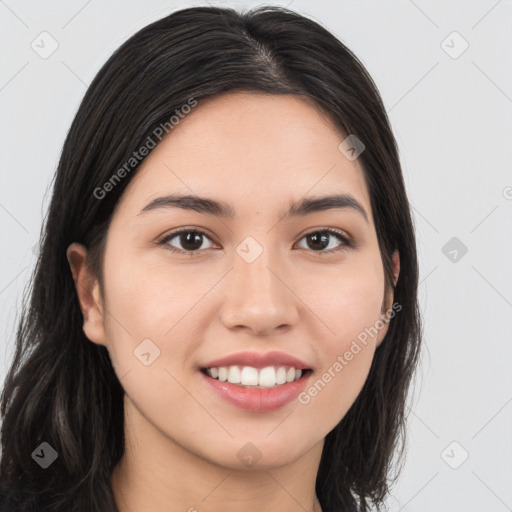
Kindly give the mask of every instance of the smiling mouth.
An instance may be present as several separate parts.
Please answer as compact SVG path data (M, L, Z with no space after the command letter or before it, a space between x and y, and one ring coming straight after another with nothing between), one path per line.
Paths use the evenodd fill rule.
M212 379L246 388L263 389L270 389L278 387L306 378L312 371L311 369L297 369L291 366L269 366L262 368L257 368L249 366L235 365L227 366L205 368L201 368L201 372Z

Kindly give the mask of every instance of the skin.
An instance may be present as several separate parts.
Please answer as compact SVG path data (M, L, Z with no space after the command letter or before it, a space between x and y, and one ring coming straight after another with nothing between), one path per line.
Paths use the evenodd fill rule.
M388 330L386 325L306 406L295 400L274 412L260 413L243 411L210 392L197 368L214 359L237 352L280 350L300 358L313 368L312 384L346 352L359 333L371 326L391 307L393 295L384 293L384 274L368 193L358 160L350 161L337 148L345 137L310 102L297 97L233 93L200 102L148 156L118 202L108 233L104 259L104 290L86 266L87 252L82 245L72 243L67 252L84 318L84 332L91 342L106 346L125 392L125 422L126 452L111 479L120 512L219 511L321 511L315 495L315 482L325 436L339 423L359 394L368 375L374 352ZM151 200L169 193L195 194L231 203L237 214L234 220L192 211L165 208L139 214ZM280 218L292 199L348 192L366 209L368 222L354 208L334 209L294 218ZM175 237L164 245L155 243L164 235L183 227L207 231L194 255L170 252L169 246L183 250L184 237ZM334 235L324 250L310 243L305 235L328 228L338 229L353 238L358 247L332 252L342 244ZM142 364L132 352L147 337L160 348L160 355L149 367ZM263 253L251 264L239 256L235 249L249 235L263 248ZM261 452L261 459L249 469L236 454L249 441ZM399 258L395 252L395 284L399 270Z

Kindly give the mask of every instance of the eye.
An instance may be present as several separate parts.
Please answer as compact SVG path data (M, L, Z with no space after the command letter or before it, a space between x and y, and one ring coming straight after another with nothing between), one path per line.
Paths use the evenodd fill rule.
M353 242L340 231L332 229L323 229L321 230L313 231L303 236L301 240L307 239L307 245L306 249L310 248L314 252L321 254L330 254L356 246ZM207 249L212 247L203 247L204 238L211 241L211 239L205 232L195 229L184 229L168 234L158 241L158 245L167 245L171 252L193 255L201 250ZM175 244L179 244L182 246L176 248L171 242L176 239ZM338 245L332 243L334 237L339 241Z
M330 254L356 246L349 238L337 230L331 229L324 229L322 230L313 231L305 235L301 240L307 239L307 248L312 248L313 252L317 252L321 254ZM339 242L337 247L333 238L333 237L337 238ZM327 248L330 250L323 250Z
M198 252L202 245L204 238L211 240L203 231L192 229L184 229L167 235L158 242L159 245L167 244L171 252L189 253L192 256L194 252ZM181 244L181 248L174 248L170 241L177 239L177 243Z

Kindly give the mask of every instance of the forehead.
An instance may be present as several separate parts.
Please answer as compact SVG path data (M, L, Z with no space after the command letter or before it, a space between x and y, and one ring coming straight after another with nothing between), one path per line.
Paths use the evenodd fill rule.
M251 211L263 205L281 210L283 203L306 196L344 193L352 195L363 204L371 217L370 201L364 179L363 170L358 160L350 161L338 148L345 136L311 101L292 95L272 95L249 93L231 93L203 100L176 124L169 133L146 158L123 195L123 201L138 207L165 192L175 192L221 198L235 205L238 212L246 205Z

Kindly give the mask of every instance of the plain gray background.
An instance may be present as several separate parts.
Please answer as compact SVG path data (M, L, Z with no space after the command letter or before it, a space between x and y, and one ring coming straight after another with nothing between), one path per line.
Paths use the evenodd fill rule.
M423 0L369 1L285 1L272 3L288 7L318 21L337 35L365 64L382 94L400 149L402 165L415 220L421 269L420 302L425 322L423 359L411 397L407 462L389 501L391 510L409 512L500 512L512 509L512 285L512 65L512 2L508 0L434 2ZM33 268L42 219L50 198L49 186L58 161L64 138L88 84L113 51L137 30L179 8L208 4L204 2L67 0L45 2L0 0L0 32L2 55L0 75L1 137L0 168L1 176L0 203L1 248L0 257L0 324L3 345L0 354L2 383L13 349L15 318ZM251 8L263 2L213 2L209 4ZM51 56L40 54L58 44Z

